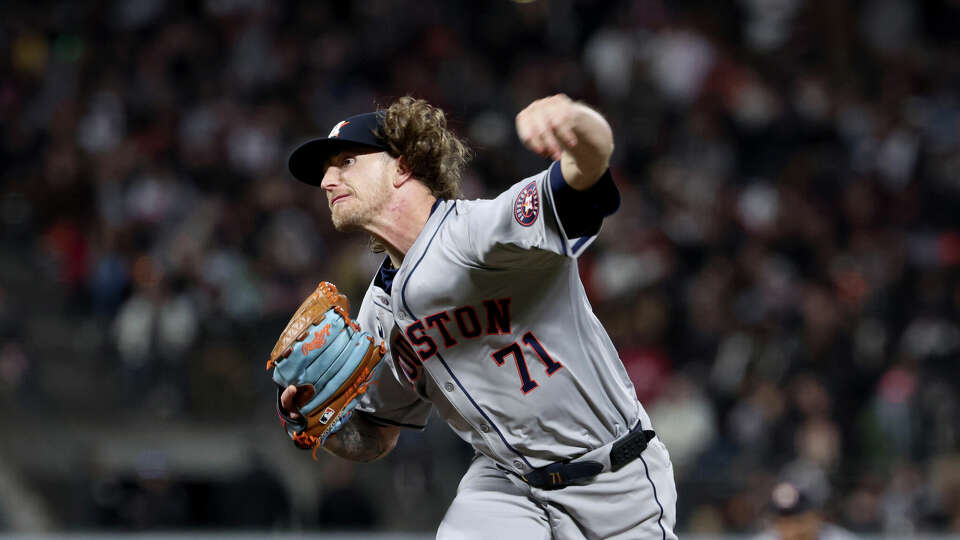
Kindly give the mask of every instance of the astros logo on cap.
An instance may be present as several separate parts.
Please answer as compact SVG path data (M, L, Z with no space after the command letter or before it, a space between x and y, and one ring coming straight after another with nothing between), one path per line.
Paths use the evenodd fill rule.
M339 137L340 129L350 123L349 121L341 121L335 125L328 136L328 138L334 138Z
M539 214L539 197L537 189L536 182L531 182L520 191L515 201L514 208L514 214L517 221L520 225L527 227L532 225L536 220Z

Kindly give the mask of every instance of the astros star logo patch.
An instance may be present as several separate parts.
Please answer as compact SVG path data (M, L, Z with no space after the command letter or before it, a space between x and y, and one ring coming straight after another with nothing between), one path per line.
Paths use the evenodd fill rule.
M339 137L340 131L341 128L351 123L347 121L342 121L335 125L328 136L328 138L335 138Z
M536 220L539 214L540 204L536 181L530 183L522 189L515 200L514 209L514 215L518 223L523 226L528 227L532 225Z

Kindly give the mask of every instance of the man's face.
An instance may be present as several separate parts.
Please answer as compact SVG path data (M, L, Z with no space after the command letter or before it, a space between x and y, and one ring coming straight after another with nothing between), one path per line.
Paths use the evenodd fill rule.
M344 150L325 161L325 169L321 186L326 192L334 226L338 231L361 230L373 220L382 211L390 197L392 185L392 175L395 171L393 160L386 152L361 149Z

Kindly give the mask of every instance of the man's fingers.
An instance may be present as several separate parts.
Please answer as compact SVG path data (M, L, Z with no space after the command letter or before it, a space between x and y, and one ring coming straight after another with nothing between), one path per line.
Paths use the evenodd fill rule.
M550 155L553 159L559 160L567 145L562 135L560 135L558 126L554 125L553 121L548 119L548 125L542 135L544 141L544 145L549 149Z
M565 150L576 146L578 139L572 127L570 108L572 101L563 94L535 101L517 115L516 126L518 135L528 149L544 157L559 160Z
M568 122L564 122L553 126L553 132L558 141L563 145L565 149L569 149L575 147L578 141L578 139L570 123Z
M525 110L518 113L515 119L515 126L518 136L526 145L531 136L530 131L530 125L526 121Z
M540 150L535 147L539 144L536 140L536 127L531 120L528 107L519 113L516 117L515 124L518 137L527 148L536 153L540 153Z
M518 116L517 125L518 135L526 147L532 151L542 156L548 155L548 150L542 137L543 126L537 124L535 118L528 116Z
M285 388L280 397L281 407L293 418L299 418L299 413L293 410L294 399L298 390L295 385L290 385Z
M538 140L543 151L539 153L544 157L555 159L562 153L562 151L555 138L549 130L545 130L539 134Z
M528 110L523 117L518 119L518 133L527 148L545 158L553 158L558 159L562 153L563 147L554 136L548 119L544 115L544 108Z

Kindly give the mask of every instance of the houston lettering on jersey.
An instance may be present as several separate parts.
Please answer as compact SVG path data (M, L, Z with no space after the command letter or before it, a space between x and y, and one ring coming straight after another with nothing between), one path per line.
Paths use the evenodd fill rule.
M428 333L428 329L435 329L441 338L444 348L451 348L459 343L458 337L462 339L474 339L482 335L506 335L511 333L510 308L510 298L483 300L479 310L473 306L463 306L437 313L417 320L406 328L406 337L413 346L421 361L425 361L436 354L438 350L437 341Z
M462 306L436 313L417 320L408 326L405 332L395 331L391 337L391 352L396 366L411 383L415 383L419 377L424 362L437 354L441 345L446 349L457 346L461 340L472 340L484 335L511 335L510 298L482 300L481 306ZM546 348L531 331L526 331L519 339L491 353L492 366L499 367L511 362L516 368L520 384L519 389L525 395L539 386L528 367L527 358L530 352L542 364L545 374L549 377L562 368L562 364L551 357Z
M400 332L394 332L390 341L390 354L398 371L402 372L406 378L411 383L415 383L419 377L422 363L419 357L407 341Z

